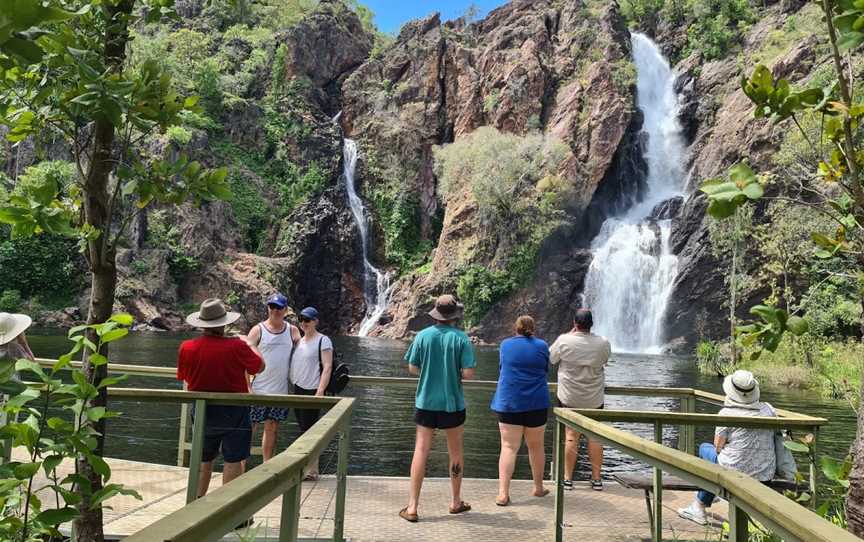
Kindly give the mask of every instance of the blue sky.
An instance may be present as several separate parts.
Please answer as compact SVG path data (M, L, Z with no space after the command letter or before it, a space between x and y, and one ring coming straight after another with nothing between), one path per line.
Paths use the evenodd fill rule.
M463 14L472 3L479 8L481 17L486 15L490 10L504 4L507 0L360 0L360 2L370 8L375 14L375 21L380 30L390 33L397 33L403 23L409 20L423 17L435 11L441 12L442 20L455 18Z

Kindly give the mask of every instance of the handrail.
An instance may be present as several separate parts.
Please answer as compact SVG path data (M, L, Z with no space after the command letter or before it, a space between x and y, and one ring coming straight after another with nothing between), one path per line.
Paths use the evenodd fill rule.
M639 423L672 422L678 425L707 426L711 425L754 428L804 428L808 429L828 423L826 418L815 418L794 414L788 417L740 416L723 416L716 414L671 412L665 411L648 411L593 409L571 409L573 411L599 421L605 421Z
M682 452L645 439L613 427L579 412L562 408L555 408L556 430L556 454L559 458L556 499L556 540L562 540L563 498L563 455L564 433L560 428L563 424L647 463L655 467L655 524L652 535L654 541L662 538L662 524L661 519L662 471L670 472L714 493L727 500L730 506L730 542L742 542L746 540L748 513L788 541L795 540L803 542L861 542L858 538L751 478L735 471L715 465ZM659 422L655 424L655 439L662 436L662 426ZM589 411L590 416L598 415L603 411Z
M177 542L195 542L219 539L233 528L279 496L283 494L282 518L280 540L296 540L302 470L311 458L317 455L337 433L346 431L355 399L338 399L329 411L308 431L301 436L286 450L224 486L157 521L125 539L129 542L151 542L155 540ZM340 471L337 477L344 478L346 473ZM341 498L344 511L344 489ZM341 541L341 526L339 536L333 538ZM337 511L337 524L340 517Z

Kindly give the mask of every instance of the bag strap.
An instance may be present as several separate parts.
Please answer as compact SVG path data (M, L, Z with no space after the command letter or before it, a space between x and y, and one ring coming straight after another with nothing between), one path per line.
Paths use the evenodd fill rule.
M322 355L322 350L323 335L319 338L318 345L318 352L319 372L319 376L324 373L323 372Z

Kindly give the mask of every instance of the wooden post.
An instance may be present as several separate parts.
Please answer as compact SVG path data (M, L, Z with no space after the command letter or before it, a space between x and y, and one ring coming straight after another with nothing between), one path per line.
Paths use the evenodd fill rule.
M181 404L180 417L180 425L178 435L177 467L183 467L188 465L186 453L186 444L188 436L188 430L190 419L190 413L189 404L185 402Z
M10 462L11 458L13 443L13 439L3 439L0 443L2 447L2 454L0 454L0 464L6 464ZM4 394L0 396L0 427L4 427L9 423L17 423L17 414L10 419L5 410L2 410L2 407L10 397Z
M678 449L686 453L695 454L695 425L679 425ZM696 410L696 402L694 394L680 398L680 411L683 413L694 413Z
M654 520L652 538L652 542L662 542L663 523L662 522L662 495L663 491L662 470L658 467L654 467L653 472L654 513ZM654 423L654 436L655 442L662 445L662 424L658 422Z
M196 400L195 407L195 417L193 427L193 437L189 465L186 502L188 504L197 499L197 491L200 474L200 469L205 431L206 415L206 400Z
M345 507L347 483L350 437L350 427L346 423L343 429L339 436L338 449L337 480L333 542L343 542Z
M279 535L279 542L296 542L298 535L300 504L301 506L301 491L302 483L299 481L285 492L282 497L282 505Z
M810 503L811 509L816 510L818 505L817 500L817 480L818 478L816 464L817 444L819 427L817 426L812 428L813 441L811 447L810 454L808 454L809 470L809 486L811 497Z
M555 499L555 542L563 542L563 524L564 502L564 485L563 487L564 475L565 431L565 427L556 417L554 441L554 455L556 467L555 488L556 488Z
M729 524L730 528L729 537L729 542L748 542L749 535L748 522L748 516L744 511L734 504L730 503L729 510Z

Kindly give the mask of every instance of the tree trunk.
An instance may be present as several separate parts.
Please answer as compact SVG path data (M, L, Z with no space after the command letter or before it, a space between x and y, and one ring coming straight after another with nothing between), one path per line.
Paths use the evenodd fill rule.
M91 275L91 291L87 323L94 324L106 322L112 313L116 288L116 251L111 231L112 217L111 195L109 190L110 178L115 163L112 159L115 141L115 126L104 116L94 122L94 134L92 151L83 193L84 222L99 232L99 236L88 241L87 254ZM110 18L105 32L103 56L106 65L113 74L122 72L129 37L127 22L134 5L134 0L121 0L116 5L106 4L104 8ZM91 497L85 491L78 507L80 514L74 524L76 540L80 542L104 542L101 506L91 507ZM90 492L95 492L102 488L102 477L95 472L85 457L79 456L76 462L76 471L90 481ZM95 367L89 363L89 357L85 349L83 372L90 382L97 386L107 373L107 365ZM93 427L99 434L94 454L102 456L104 449L105 421L100 419ZM107 391L103 387L95 400L85 407L107 406ZM88 332L89 339L96 342L97 338L93 332ZM107 356L107 349L103 349L102 354Z
M860 384L858 417L857 422L857 435L851 449L851 453L853 457L853 466L849 476L850 485L846 498L846 510L848 530L857 536L864 538L864 378ZM862 338L864 336L864 319L861 323ZM862 310L864 310L864 295L861 299ZM863 287L859 283L859 288Z

